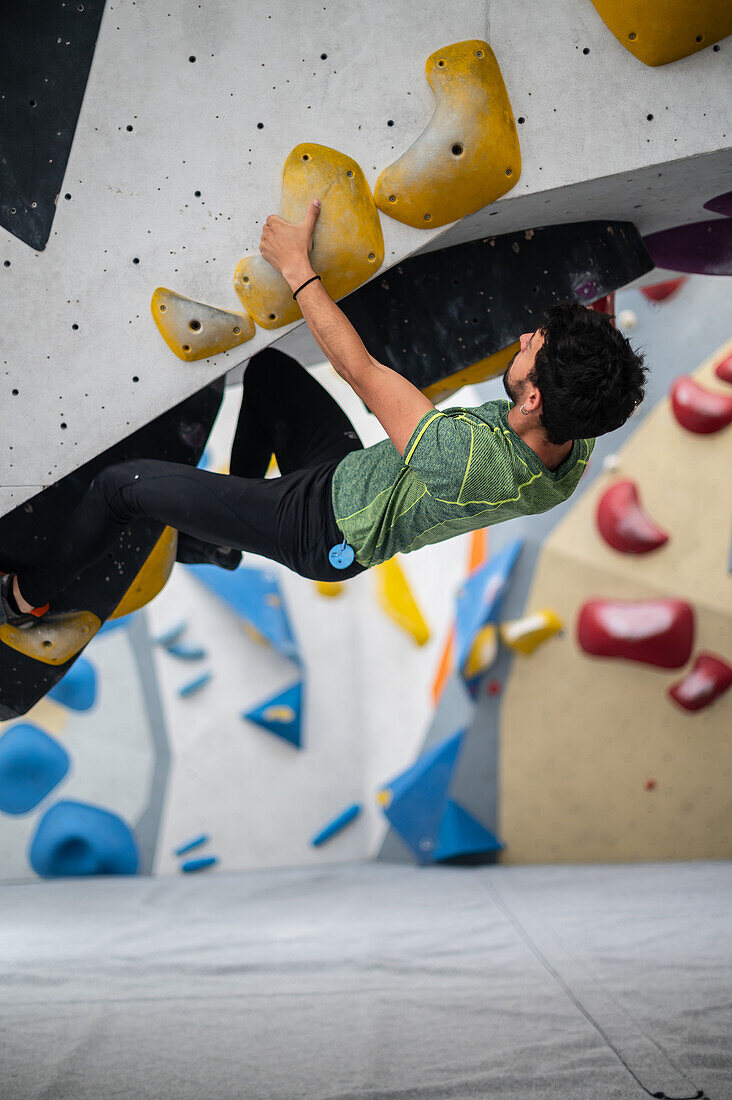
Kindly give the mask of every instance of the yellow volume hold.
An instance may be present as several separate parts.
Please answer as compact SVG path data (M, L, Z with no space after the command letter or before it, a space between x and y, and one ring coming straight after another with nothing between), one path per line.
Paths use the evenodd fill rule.
M400 158L382 172L377 181L375 195L377 207L391 217L416 228L434 228L462 218L490 204L514 186L519 179L521 168L520 148L511 106L499 66L490 46L482 40L469 40L449 45L431 54L426 63L426 77L438 101L432 118L421 134Z
M527 655L531 654L545 641L562 630L564 624L551 609L545 608L517 620L502 622L499 629L501 641L510 648L520 653Z
M429 639L430 632L412 593L406 577L396 558L393 558L375 567L378 597L383 610L422 647Z
M608 28L620 43L639 60L650 67L662 66L696 53L732 33L732 4L728 0L666 0L662 4L645 0L591 0L594 6Z
M166 526L120 602L109 617L111 619L120 618L137 610L148 603L160 592L167 582L176 559L178 531L172 527Z
M157 326L166 343L179 358L185 361L193 361L213 356L237 346L251 339L256 330L249 314L228 311L194 301L164 287L158 287L153 294L151 302L151 312Z
M295 147L288 156L283 169L280 217L291 224L303 222L310 200L321 199L321 209L315 228L310 261L332 299L337 300L358 287L381 267L384 257L384 241L376 205L365 177L357 162L337 150L317 144L304 143ZM260 255L244 257L237 266L234 277L234 287L246 310L262 328L275 329L302 318L302 314L285 279Z

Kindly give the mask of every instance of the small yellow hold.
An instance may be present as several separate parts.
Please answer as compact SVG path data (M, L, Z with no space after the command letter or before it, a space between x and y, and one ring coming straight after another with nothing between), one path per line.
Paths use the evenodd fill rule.
M282 192L279 216L288 223L297 224L304 220L310 200L321 199L321 210L315 227L310 262L332 299L338 300L362 284L381 267L384 257L384 242L378 213L367 181L357 162L337 150L317 144L305 143L295 147L288 156L283 169ZM275 329L303 318L287 281L260 255L244 257L237 266L234 277L234 287L247 311L262 328Z
M449 45L431 54L426 63L426 77L437 99L434 113L426 128L400 158L382 172L377 181L375 196L377 207L390 217L417 228L431 229L460 219L492 203L517 183L521 169L520 146L511 106L498 63L490 46L482 40L468 40Z
M470 680L486 672L494 663L498 654L498 632L495 624L489 623L482 627L476 635L463 667L463 674L466 680Z
M500 626L500 637L504 644L519 653L529 655L548 638L563 630L563 623L551 609L545 608L517 620L504 622Z
M101 619L92 612L83 611L56 615L51 618L46 615L38 623L27 629L19 629L7 624L0 625L0 641L20 653L46 664L60 665L65 663L81 651L91 640L101 627Z
M377 791L376 799L379 804L385 808L388 808L392 801L393 797L393 793L389 788Z
M639 60L650 67L662 66L694 54L732 33L732 4L727 0L667 0L661 3L650 0L591 0L594 6L608 28L620 43Z
M343 582L313 581L321 595L331 598L338 597L342 593L344 586Z
M277 704L269 707L263 712L262 716L265 721L285 723L290 723L294 721L296 717L295 710L290 706L283 704Z
M430 632L412 593L405 575L395 556L387 561L375 567L379 602L384 610L394 621L414 638L418 645L422 646L429 640Z
M109 617L111 619L120 618L137 610L148 603L162 590L170 576L176 559L178 536L178 531L171 527L166 527L158 539L121 601Z
M213 356L237 346L251 339L255 332L254 324L248 314L228 311L194 301L163 287L158 287L153 294L151 302L151 312L157 326L167 344L180 359L189 362Z

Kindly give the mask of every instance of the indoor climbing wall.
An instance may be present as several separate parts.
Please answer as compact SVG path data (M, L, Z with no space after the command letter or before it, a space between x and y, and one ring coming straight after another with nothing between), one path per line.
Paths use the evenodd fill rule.
M566 624L565 637L529 663L516 660L506 686L501 723L501 829L512 841L506 862L728 858L732 847L730 688L732 681L732 594L730 590L730 540L732 444L732 386L714 372L732 353L732 341L727 341L697 368L677 375L698 388L693 406L708 413L680 423L672 397L677 380L603 469L542 546L528 598L529 608L555 607Z
M67 4L46 0L43 20L18 5L6 19L9 63L2 74L6 129L1 205L5 398L11 408L0 480L0 512L8 511L286 333L298 320L291 302L260 303L241 263L257 256L262 223L270 212L300 216L304 192L284 190L283 171L296 151L312 178L361 189L367 251L355 268L348 250L334 258L333 287L341 290L433 243L475 240L493 233L609 216L635 222L644 235L698 219L702 203L725 192L730 165L727 26L706 25L689 40L683 20L674 61L652 67L632 53L588 0L562 0L548 24L541 0L516 3L392 4L379 0L365 13L342 0L309 9L247 7L230 0L204 5ZM496 163L480 159L491 186L471 190L475 117L487 116ZM165 338L156 330L150 308L156 290L171 297L156 303ZM467 203L445 204L446 193ZM73 67L73 85L62 78Z

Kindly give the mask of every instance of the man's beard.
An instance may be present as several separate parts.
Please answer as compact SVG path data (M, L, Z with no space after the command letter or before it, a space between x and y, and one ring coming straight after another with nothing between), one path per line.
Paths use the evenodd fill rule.
M508 377L509 371L515 360L518 353L516 353L512 358L502 376L502 380L505 392L512 403L517 404L517 396L515 387L509 386Z

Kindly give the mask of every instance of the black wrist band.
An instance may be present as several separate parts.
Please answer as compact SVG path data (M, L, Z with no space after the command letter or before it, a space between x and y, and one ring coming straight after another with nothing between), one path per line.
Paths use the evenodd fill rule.
M314 275L313 277L309 279L304 283L294 292L292 296L295 301L298 293L306 286L313 281L322 278L318 275Z

